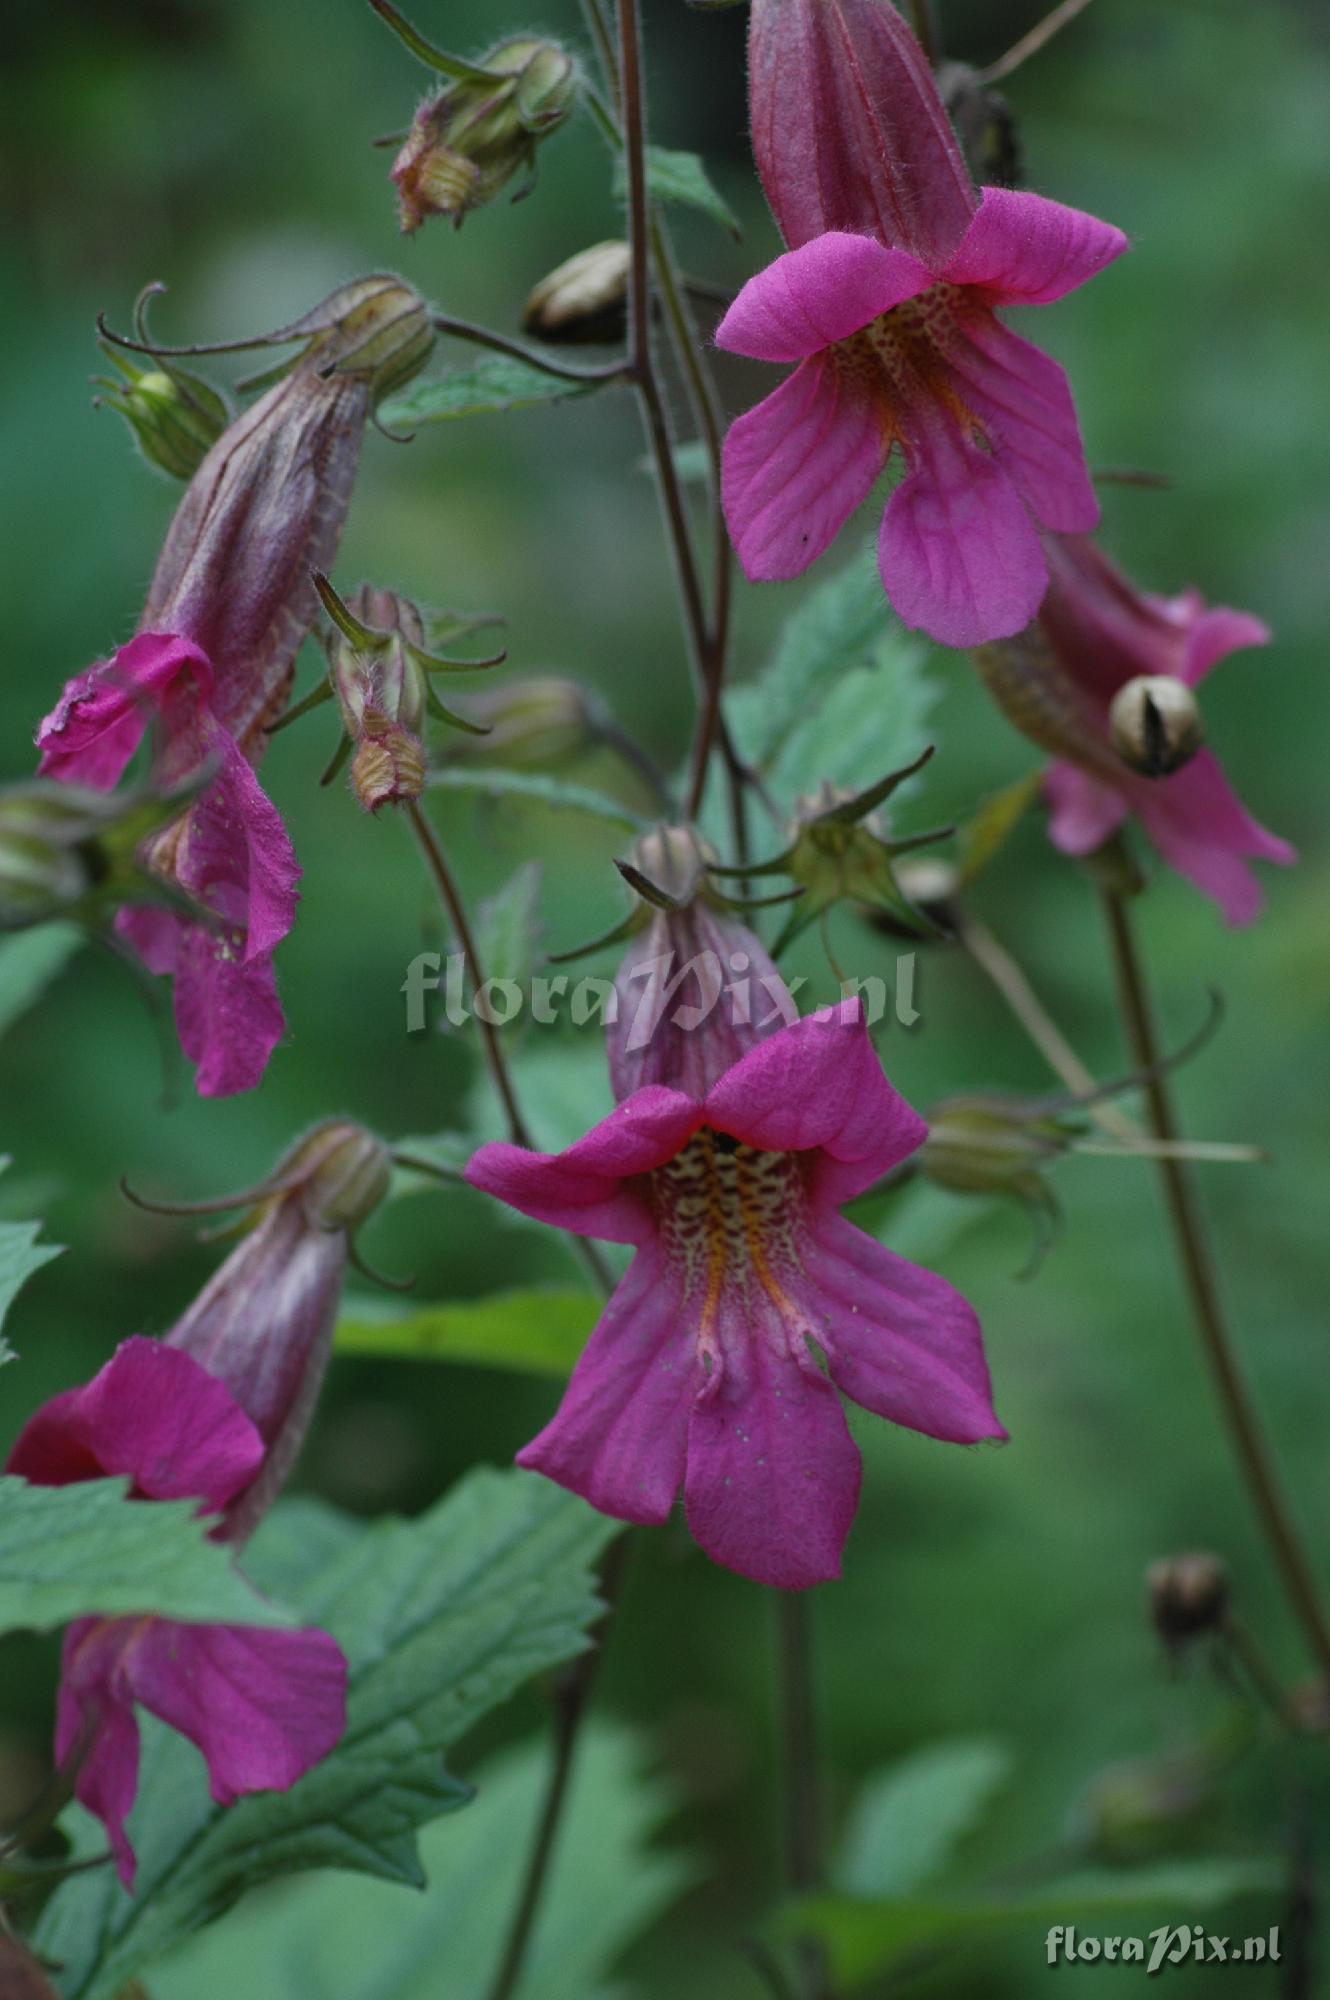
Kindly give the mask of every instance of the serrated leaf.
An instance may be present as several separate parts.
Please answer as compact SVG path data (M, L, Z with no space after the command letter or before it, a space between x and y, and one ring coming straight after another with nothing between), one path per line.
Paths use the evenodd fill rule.
M227 1549L208 1539L208 1524L200 1518L194 1501L153 1502L127 1499L127 1479L87 1481L62 1487L34 1486L17 1477L0 1475L0 1629L51 1629L85 1615L157 1614L185 1622L217 1622L256 1626L290 1624L288 1613L257 1595L235 1569Z
M546 373L533 365L499 354L485 354L470 364L433 379L416 383L390 399L380 409L379 418L388 429L403 429L475 415L503 412L581 397L604 385L596 382L576 381Z
M647 184L649 198L653 203L689 207L704 213L737 240L742 232L734 213L715 187L700 156L695 153L648 146L646 150ZM621 156L615 163L613 189L616 199L626 200L627 182L624 162Z
M0 1365L14 1359L14 1353L4 1337L4 1323L17 1293L30 1277L61 1254L61 1246L40 1244L37 1240L43 1225L39 1222L0 1222ZM8 1162L0 1158L0 1172Z
M431 772L429 782L432 788L473 792L499 799L526 800L554 811L573 811L595 818L624 831L641 832L649 823L631 809L590 788L542 774L500 768L480 769L445 765Z
M858 791L914 758L929 742L928 718L938 690L928 670L928 650L898 625L883 594L874 553L870 550L813 589L787 624L773 660L754 682L734 690L726 709L741 754L765 773L772 793L787 807L827 779ZM907 781L893 796L893 806L906 798L918 781Z
M476 1774L478 1795L461 1828L440 1822L421 1837L421 1852L431 1886L427 1898L407 1901L382 1884L323 1876L297 1885L249 1914L243 1930L227 1928L197 1941L153 1974L154 2000L216 2000L217 1994L240 1990L251 2000L442 2000L441 1968L446 1967L446 2000L484 2000L517 1892L529 1833L548 1777L548 1745L531 1741L486 1761ZM627 1945L648 1927L696 1873L686 1856L647 1849L647 1841L675 1804L659 1781L641 1776L642 1748L627 1731L592 1720L581 1740L559 1841L515 2000L586 2000Z
M778 1919L778 1931L788 1937L817 1937L828 1950L833 1978L849 1987L875 1978L899 1959L929 1946L948 1947L993 1929L1014 1925L1092 1924L1135 1912L1156 1912L1171 1923L1183 1923L1242 1896L1280 1893L1284 1870L1274 1862L1226 1858L1166 1864L1150 1869L1089 1871L1052 1880L1009 1895L927 1896L874 1900L829 1896L809 1898L788 1907Z
M417 1521L384 1520L350 1537L325 1537L332 1554L292 1595L302 1618L339 1638L351 1667L348 1729L340 1747L287 1793L250 1796L224 1811L211 1804L200 1758L191 1745L166 1729L153 1730L130 1831L139 1855L137 1894L130 1898L104 1870L68 1879L54 1895L37 1930L39 1950L61 1964L64 2000L110 2000L146 1965L262 1881L312 1868L341 1868L417 1886L423 1882L415 1830L464 1801L440 1754L527 1678L577 1655L598 1609L591 1564L619 1526L533 1474L480 1470ZM81 1852L97 1849L100 1831L76 1808L66 1817ZM263 1582L267 1528L251 1546L248 1567ZM290 1538L277 1550L280 1575L290 1575Z
M521 863L502 887L478 905L475 923L479 960L487 978L513 980L525 989L537 959L537 941L540 927L539 910L543 868L538 860Z
M987 1739L946 1741L921 1750L869 1777L856 1801L833 1874L836 1890L850 1897L906 1896L942 1871L961 1837L980 1820L994 1793L1010 1772L1012 1759L1005 1746Z
M40 998L46 988L87 940L86 932L70 924L50 923L0 939L0 1037L4 1034L23 1013Z
M603 1309L603 1301L590 1293L568 1289L531 1288L498 1293L476 1300L403 1308L377 1299L350 1299L335 1332L339 1352L418 1360L429 1359L482 1365L567 1379Z

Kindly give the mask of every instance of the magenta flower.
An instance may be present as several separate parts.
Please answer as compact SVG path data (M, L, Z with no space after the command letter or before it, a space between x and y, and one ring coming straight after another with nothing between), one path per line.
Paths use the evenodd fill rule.
M1209 608L1194 589L1170 599L1140 593L1091 541L1051 541L1049 545L1051 583L1040 621L1059 666L1075 686L1096 740L1108 743L1108 707L1120 687L1137 676L1168 676L1195 690L1218 663L1234 651L1269 643L1269 629L1255 616L1221 607ZM1219 904L1229 925L1246 925L1258 916L1265 898L1248 858L1290 865L1297 850L1261 826L1241 805L1214 754L1204 747L1170 777L1142 777L1119 760L1094 759L1093 770L1067 760L1054 763L1045 780L1053 810L1049 834L1064 853L1091 853L1133 813L1164 860Z
M857 1001L781 1029L745 1053L702 1098L655 1084L639 1089L564 1154L543 1157L501 1142L483 1146L468 1165L468 1179L526 1214L574 1233L633 1245L637 1252L577 1366L556 1417L517 1459L627 1522L662 1524L682 1487L690 1530L712 1559L762 1583L796 1590L837 1576L858 1498L862 1468L835 1390L894 1423L963 1444L1006 1435L994 1414L978 1319L945 1280L898 1257L842 1219L837 1211L918 1149L927 1127L884 1078Z
M733 424L726 440L723 485L727 519L746 574L759 581L795 577L822 555L900 447L907 473L887 503L878 543L885 592L904 622L951 646L969 647L1020 631L1037 612L1049 575L1037 524L1073 533L1093 528L1099 515L1067 379L1059 366L1000 322L996 308L1050 303L1085 283L1128 247L1121 230L1037 195L987 188L957 249L935 265L861 235L828 232L783 255L744 286L716 332L720 346L756 359L799 365L784 385Z
M140 1745L135 1708L139 1704L196 1743L207 1763L212 1797L225 1806L247 1792L287 1789L335 1747L345 1729L346 1660L333 1638L319 1631L181 1623L158 1617L81 1619L66 1632L55 1742L59 1761L75 1758L75 1796L107 1826L121 1881L132 1889L136 1862L125 1824L137 1794ZM91 1383L53 1398L27 1423L6 1468L38 1485L62 1485L105 1476L129 1476L135 1498L196 1498L206 1514L218 1513L256 1479L264 1460L264 1440L231 1393L188 1354L137 1336L124 1342Z
M174 976L176 1021L183 1050L198 1065L197 1088L206 1096L226 1095L255 1086L285 1028L271 960L294 920L300 872L289 837L235 737L213 711L214 679L211 662L194 642L174 634L142 633L110 658L72 680L37 734L42 774L108 791L117 784L151 722L159 729L159 776L168 785L180 784L206 766L216 767L210 783L182 818L155 839L149 857L155 870L214 915L215 924L156 907L124 910L116 921L153 972Z

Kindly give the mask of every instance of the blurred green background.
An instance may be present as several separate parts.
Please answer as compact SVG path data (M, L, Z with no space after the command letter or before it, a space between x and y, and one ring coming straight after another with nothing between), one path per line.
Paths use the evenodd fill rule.
M1197 1024L1211 983L1227 998L1225 1028L1178 1085L1192 1132L1269 1147L1272 1166L1202 1170L1215 1241L1252 1378L1327 1575L1325 1022L1324 631L1330 500L1326 368L1330 23L1320 7L1221 0L1102 0L1011 83L1032 187L1120 222L1134 254L1030 329L1071 368L1092 462L1169 473L1171 492L1105 488L1105 538L1147 587L1190 584L1270 620L1275 646L1230 662L1206 691L1209 732L1249 806L1302 850L1255 930L1233 934L1186 884L1160 874L1141 912L1171 1037ZM3 97L3 609L0 778L31 770L30 734L66 676L129 637L177 490L140 464L118 419L88 407L96 310L125 325L136 289L162 278L161 337L224 339L283 323L359 270L396 267L450 312L513 329L526 291L556 261L618 228L602 146L584 120L544 148L535 195L401 241L377 135L405 124L424 76L357 0L62 0L10 17ZM1012 1746L1015 1774L962 1858L972 1880L1072 1839L1097 1774L1126 1760L1182 1755L1231 1722L1229 1699L1202 1674L1169 1674L1141 1612L1144 1565L1176 1547L1215 1546L1231 1559L1244 1615L1290 1676L1305 1668L1218 1429L1144 1165L1079 1159L1059 1170L1067 1233L1035 1282L1017 1283L1027 1228L1018 1212L983 1218L948 1247L943 1266L981 1310L1009 1447L965 1454L865 1421L866 1487L843 1584L819 1594L816 1633L833 1828L866 1770L939 1738L982 1735ZM89 1374L127 1332L164 1329L216 1260L182 1225L130 1210L116 1177L183 1199L253 1182L306 1122L340 1109L391 1135L462 1126L475 1079L475 1052L456 1038L404 1033L402 969L440 933L403 826L316 784L335 737L328 709L277 739L264 780L288 815L306 872L300 920L279 961L290 1034L256 1095L199 1103L182 1072L168 1106L154 1032L131 980L106 954L88 950L0 1046L0 1204L70 1247L22 1296L8 1329L22 1359L0 1377L0 1448L39 1400ZM667 767L684 751L691 712L670 580L633 407L610 397L425 430L408 449L370 435L337 575L508 617L512 670L568 672L592 683ZM639 1724L680 1802L666 1838L692 1851L700 1879L624 1963L641 1994L715 2000L761 1990L738 1950L778 1884L768 1613L762 1592L704 1564L679 1528L642 1538L602 1688L606 1711ZM300 1482L351 1509L419 1508L478 1457L505 1463L553 1407L553 1386L480 1370L343 1359L335 1366ZM646 6L653 137L703 152L746 227L742 247L693 216L677 224L687 267L732 288L775 247L745 148L742 9L706 16L657 0ZM1107 1075L1123 1067L1094 896L1030 822L981 888L980 904L1086 1059ZM435 809L473 898L490 892L533 852L546 861L542 913L551 950L604 930L622 911L608 831L446 796ZM920 1106L957 1087L1045 1088L1041 1063L968 961L940 950L920 961L920 1024L881 1039L892 1079ZM379 1266L417 1271L421 1297L460 1297L572 1269L559 1243L509 1229L478 1197L442 1192L397 1205L367 1243ZM916 823L951 816L1031 763L959 657L939 661L938 755ZM54 1648L12 1638L0 1648L0 1824L41 1781L52 1708ZM1290 1809L1278 1759L1259 1741L1233 1758L1192 1829L1157 1834L1235 1853L1283 1851ZM1042 1964L1042 1937L1023 1934L941 1962L920 1991L1027 1995ZM469 53L511 28L546 27L584 45L572 0L509 19L477 0L417 6L423 29ZM1016 0L948 0L948 51L978 64L999 54L1041 11ZM736 673L753 672L804 585L740 590ZM890 969L892 949L844 912L835 937L856 970ZM218 1935L240 1977L252 1920L242 1907ZM722 384L735 411L766 383L727 362ZM507 1714L499 1735L540 1726L535 1694ZM1276 1992L1273 1974L1228 1972L1225 1985Z

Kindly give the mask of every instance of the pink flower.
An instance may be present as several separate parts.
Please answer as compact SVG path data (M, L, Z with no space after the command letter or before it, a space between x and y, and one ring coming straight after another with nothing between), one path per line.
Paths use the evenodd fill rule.
M927 1127L884 1078L857 1001L782 1029L753 1047L701 1097L655 1084L639 1089L564 1154L543 1157L501 1142L483 1146L467 1168L471 1182L537 1219L583 1235L635 1245L636 1255L579 1362L556 1417L517 1459L627 1522L662 1524L682 1487L691 1532L711 1558L758 1581L794 1590L840 1575L841 1552L856 1510L862 1469L835 1388L878 1415L941 1439L964 1443L1006 1436L993 1411L978 1319L944 1280L901 1259L843 1220L837 1211L919 1148Z
M929 65L914 35L888 0L751 0L749 39L749 89L752 148L765 192L785 242L793 249L830 230L864 234L909 251L932 269L946 262L965 234L978 200Z
M1119 229L1039 196L988 188L957 249L935 265L860 235L828 232L783 255L745 285L716 332L720 346L758 359L799 365L782 387L732 425L725 444L724 499L730 529L747 575L760 581L796 577L825 551L900 447L907 472L886 506L878 548L884 588L902 621L951 646L966 647L1019 632L1035 615L1047 584L1047 567L1036 523L1070 533L1091 529L1099 517L1070 391L1062 368L1004 326L994 309L1053 302L1092 278L1127 247Z
M174 976L177 1027L185 1054L198 1065L197 1087L204 1096L226 1095L255 1086L285 1028L271 959L294 921L300 872L289 836L236 739L214 712L214 677L210 661L193 641L171 633L142 633L113 656L72 680L37 734L42 774L108 791L117 784L151 722L159 729L158 773L163 783L176 786L210 763L216 766L211 782L180 820L156 837L148 854L154 870L216 915L214 926L161 907L123 910L117 922L153 972Z
M1049 541L1051 584L1041 614L1041 627L1062 670L1075 686L1096 737L1108 741L1108 707L1119 688L1137 676L1168 676L1194 689L1230 652L1269 643L1269 629L1252 615L1220 607L1210 609L1194 589L1170 600L1138 592L1091 541ZM1213 752L1203 748L1181 769L1161 779L1141 776L1116 759L1108 766L1096 758L1093 771L1068 760L1053 763L1045 783L1053 808L1050 836L1065 853L1084 854L1099 846L1133 813L1165 860L1219 904L1229 925L1254 921L1265 899L1248 857L1289 865L1296 859L1296 849L1261 826L1239 802Z
M137 1703L194 1741L206 1759L213 1799L223 1805L250 1791L285 1790L333 1749L345 1730L346 1661L335 1641L323 1632L182 1623L158 1617L81 1619L65 1633L55 1752L61 1762L76 1756L75 1794L107 1827L121 1880L132 1889L136 1863L125 1824L138 1790L139 1742ZM226 1387L189 1355L138 1336L124 1342L91 1383L53 1398L27 1423L6 1469L39 1485L62 1485L105 1476L129 1476L135 1498L196 1498L206 1514L218 1513L255 1479L265 1458L262 1436Z

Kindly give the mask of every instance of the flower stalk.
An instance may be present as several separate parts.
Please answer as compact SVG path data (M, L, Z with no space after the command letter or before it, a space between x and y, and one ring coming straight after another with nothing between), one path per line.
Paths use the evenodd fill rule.
M1197 1330L1248 1492L1286 1591L1320 1671L1330 1680L1330 1621L1318 1581L1288 1499L1274 1453L1255 1406L1235 1346L1220 1291L1212 1254L1186 1162L1167 1150L1157 1160L1172 1237ZM1146 976L1130 912L1123 894L1109 887L1102 892L1123 1023L1132 1058L1142 1071L1150 1126L1156 1139L1170 1149L1181 1140L1181 1131L1168 1085L1160 1069L1160 1048Z

